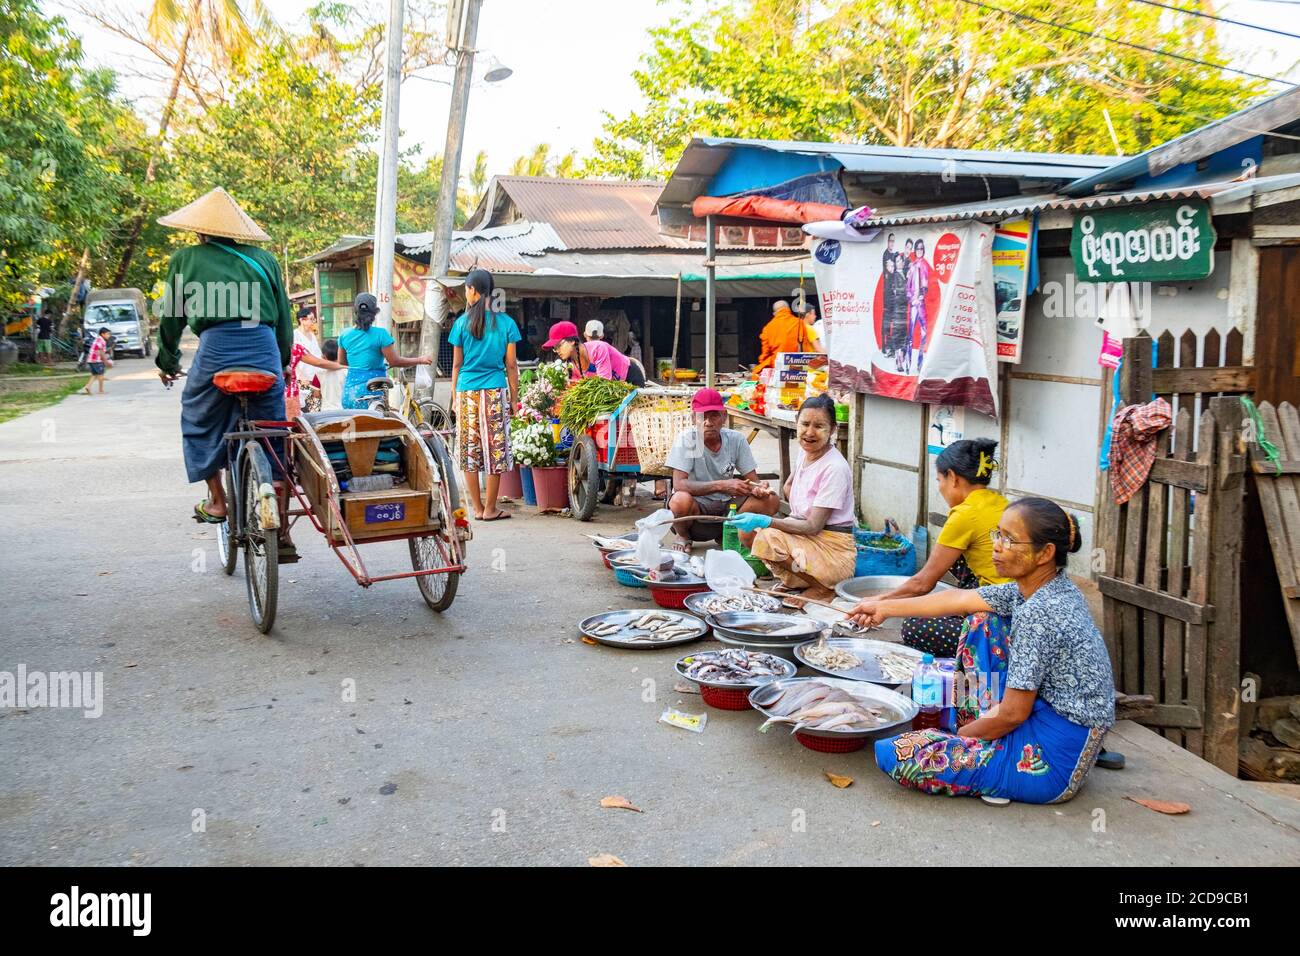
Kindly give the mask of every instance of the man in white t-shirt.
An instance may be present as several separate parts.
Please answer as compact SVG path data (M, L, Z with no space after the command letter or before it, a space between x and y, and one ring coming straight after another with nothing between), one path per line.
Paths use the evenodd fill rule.
M706 388L696 392L691 402L696 425L678 435L665 461L673 471L673 493L668 504L672 513L685 519L697 516L726 516L734 503L738 511L775 515L779 507L779 498L775 492L757 480L756 462L742 433L723 427L726 417L725 404L717 390ZM689 552L694 541L722 540L722 522L701 522L681 520L672 524L677 537L674 548Z

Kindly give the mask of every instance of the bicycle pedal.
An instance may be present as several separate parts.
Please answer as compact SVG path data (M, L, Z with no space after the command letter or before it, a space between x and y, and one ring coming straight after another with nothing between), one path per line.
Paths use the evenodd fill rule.
M258 492L259 496L258 506L259 526L262 530L277 530L280 526L280 516L274 487L266 482L259 486Z

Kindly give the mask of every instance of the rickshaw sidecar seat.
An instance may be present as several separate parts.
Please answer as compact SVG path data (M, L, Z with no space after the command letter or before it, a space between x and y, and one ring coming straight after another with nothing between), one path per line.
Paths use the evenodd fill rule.
M227 394L255 394L267 392L277 384L278 376L260 369L240 367L231 367L213 374L213 383L218 389Z

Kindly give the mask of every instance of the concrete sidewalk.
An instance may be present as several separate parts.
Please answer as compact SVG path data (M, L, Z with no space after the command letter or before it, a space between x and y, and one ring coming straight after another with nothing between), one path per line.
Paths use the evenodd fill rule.
M621 651L581 644L574 625L582 616L611 608L650 606L645 592L617 585L583 534L626 529L634 515L602 506L591 525L517 509L511 521L478 525L457 602L441 617L429 612L410 581L386 582L363 591L305 526L296 532L303 563L282 569L280 615L272 636L259 636L247 619L242 564L233 579L218 570L213 533L188 519L202 489L186 485L179 452L179 390L163 391L147 361L123 360L111 372L108 396L81 397L0 426L0 599L8 611L0 645L0 669L103 671L104 716L92 720L65 709L0 710L0 864L233 864L543 863L584 865L590 855L612 852L630 864L1281 865L1300 861L1300 803L1218 772L1141 727L1121 723L1109 743L1129 757L1124 772L1094 771L1077 799L1058 807L989 807L976 800L929 797L901 789L876 770L869 750L842 756L813 754L786 734L757 734L757 714L711 711L703 734L693 735L656 722L665 706L704 711L698 696L674 693L673 650ZM362 553L386 570L408 565L404 545L374 545ZM1187 802L1192 813L1169 818L1130 802L1128 795ZM645 813L600 809L606 795L624 795ZM855 777L849 789L832 788L823 770ZM355 703L342 699L355 681Z

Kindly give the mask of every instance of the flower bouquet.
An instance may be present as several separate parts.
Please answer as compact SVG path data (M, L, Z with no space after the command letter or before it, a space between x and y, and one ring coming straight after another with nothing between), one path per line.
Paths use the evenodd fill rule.
M530 421L524 418L515 418L511 424L511 447L514 459L519 464L533 468L551 467L559 463L549 423L544 420Z
M520 417L530 422L548 422L557 415L563 394L568 384L568 371L564 363L558 361L539 365L536 370L530 370L521 378Z

